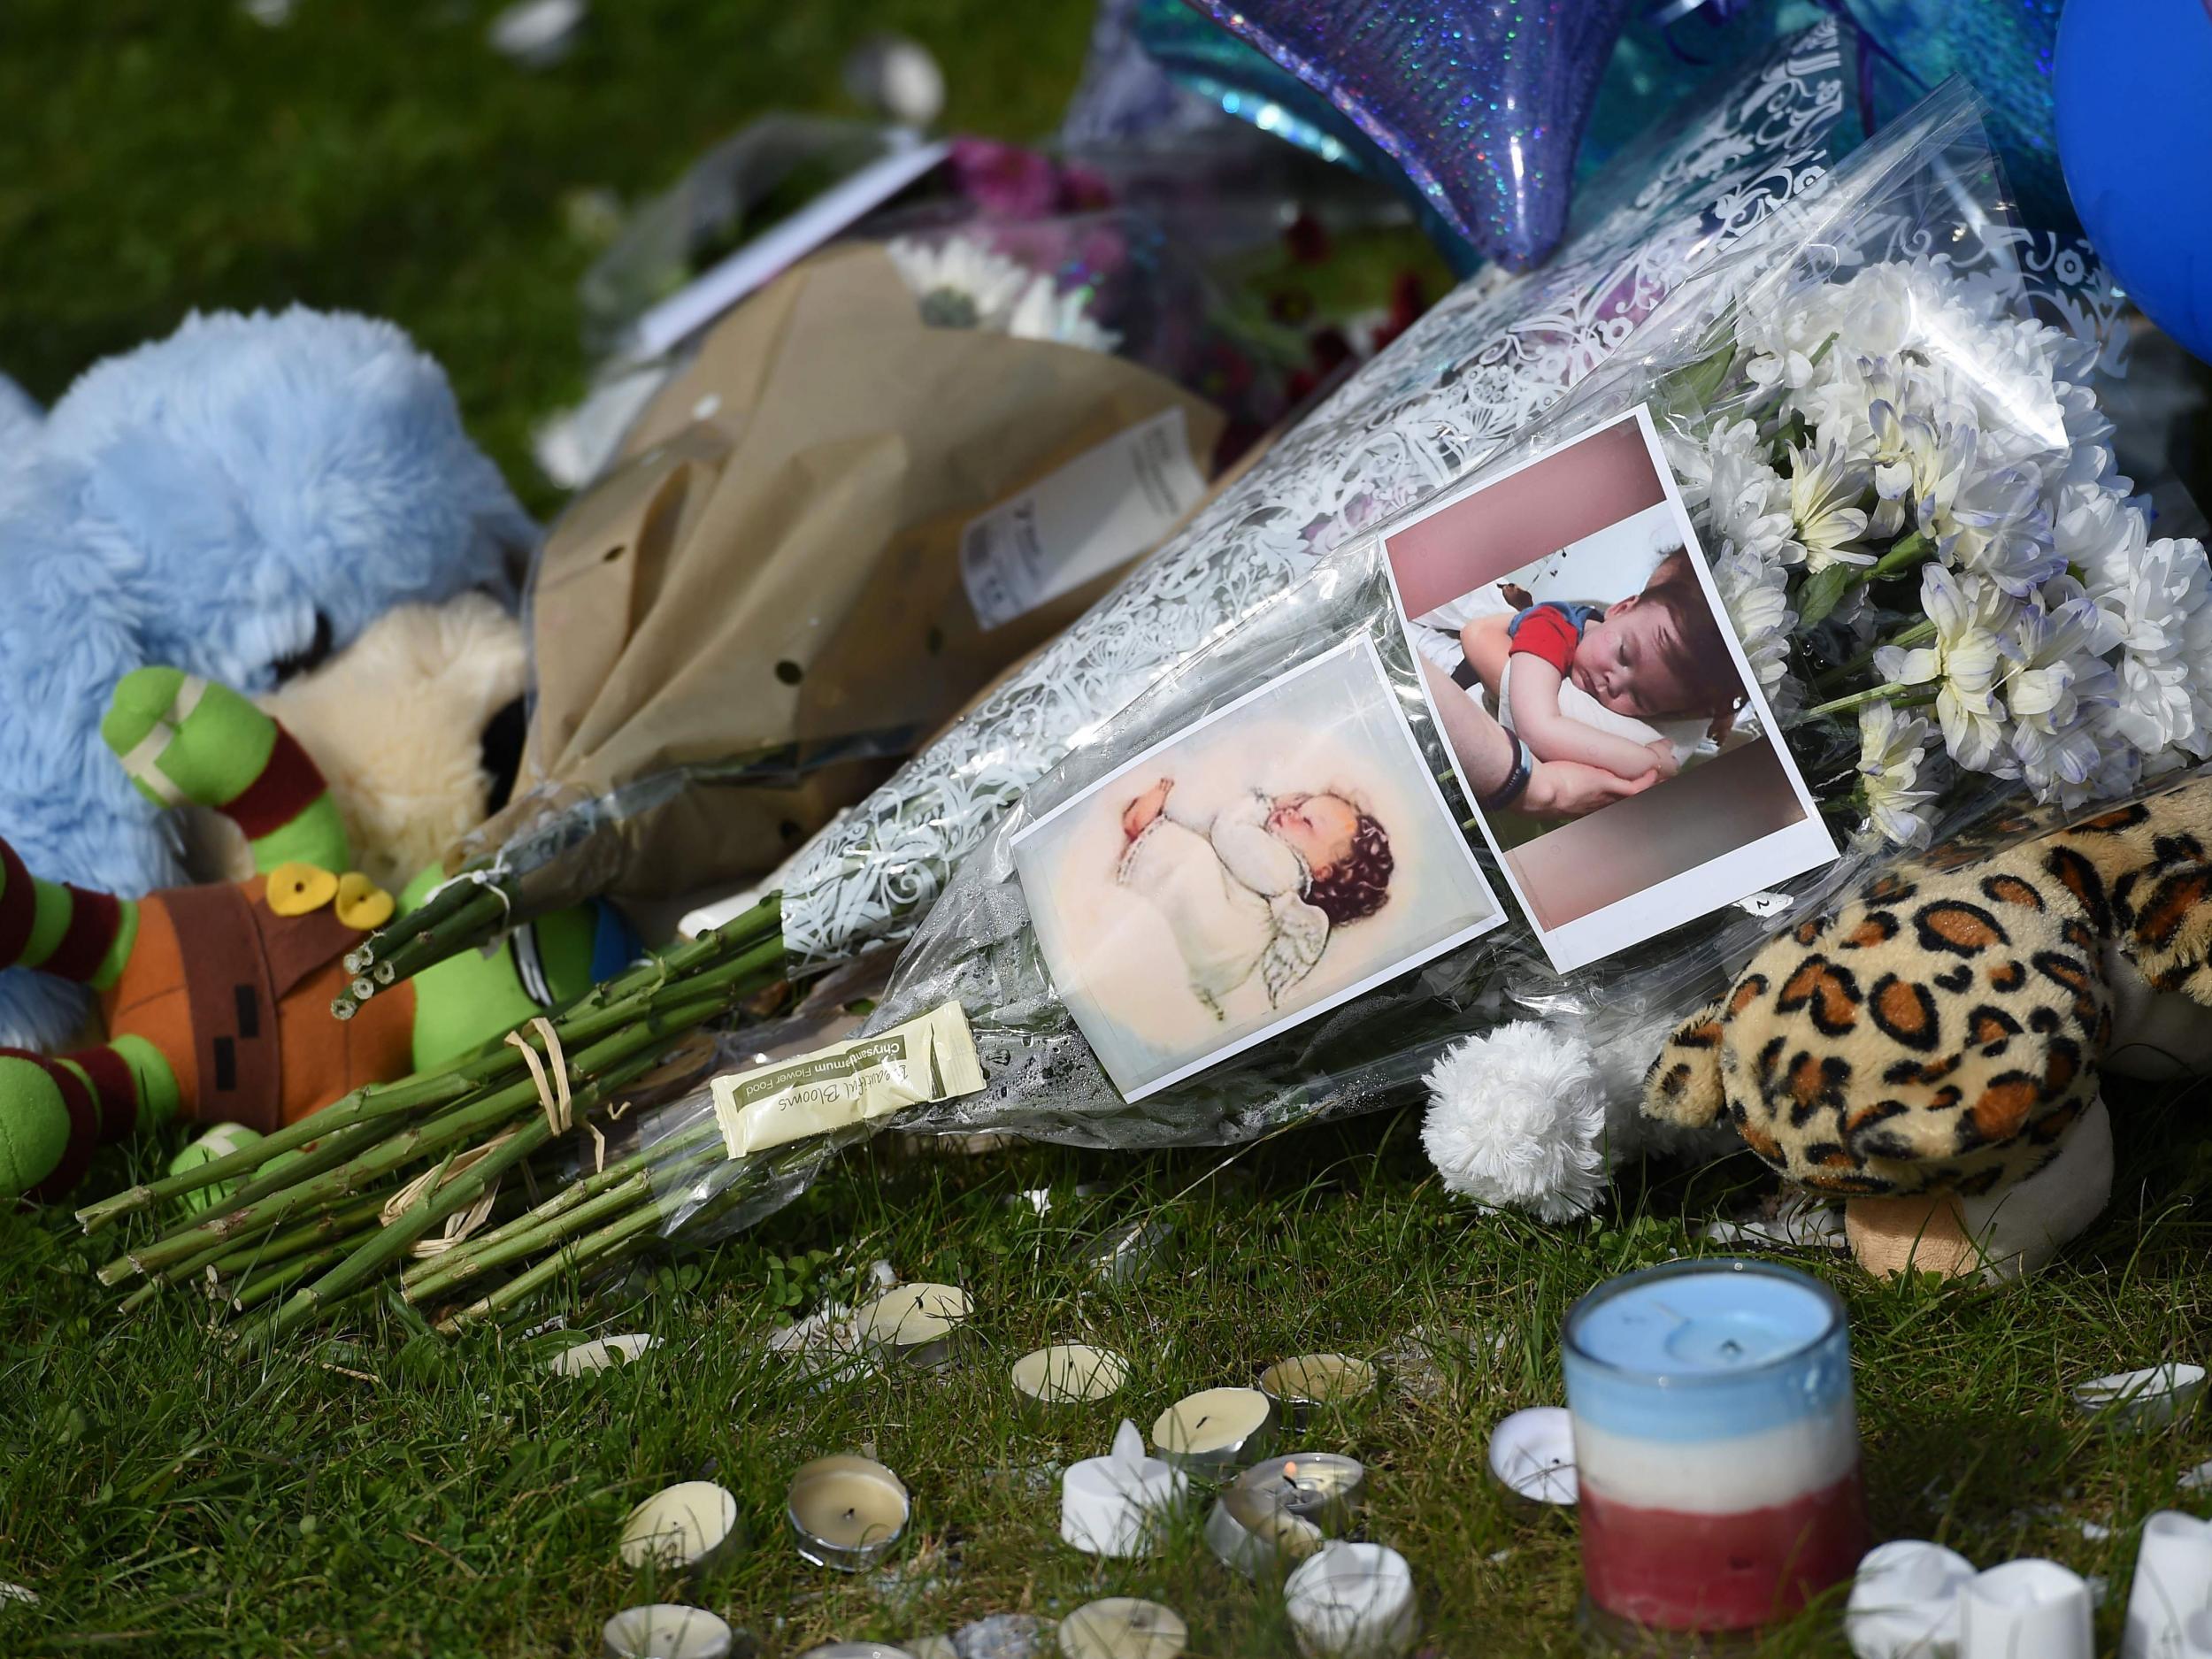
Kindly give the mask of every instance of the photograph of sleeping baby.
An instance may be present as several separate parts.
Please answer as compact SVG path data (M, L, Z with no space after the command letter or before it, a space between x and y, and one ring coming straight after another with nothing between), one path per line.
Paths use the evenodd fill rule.
M1624 798L1759 736L1758 718L1684 547L1671 544L1671 515L1662 503L1416 618L1415 649L1522 741L1534 762L1570 762L1613 774ZM1490 820L1501 848L1519 846L1549 829L1547 821L1507 806Z
M1494 926L1502 916L1402 718L1374 646L1363 637L1302 665L1156 747L1020 833L1013 854L1041 945L1060 993L1118 1088L1133 1101L1324 1010Z
M1386 553L1423 682L1488 839L1555 967L1578 967L1834 857L1834 849L1751 676L1642 409L1463 491L1385 536Z

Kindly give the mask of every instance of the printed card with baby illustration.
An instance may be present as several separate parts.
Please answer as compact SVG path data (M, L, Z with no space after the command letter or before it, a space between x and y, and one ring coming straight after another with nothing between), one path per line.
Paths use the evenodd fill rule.
M1431 709L1450 738L1454 768L1477 808L1477 821L1554 966L1563 972L1600 959L1832 860L1838 851L1786 748L1724 609L1645 407L1475 481L1382 532L1386 564Z
M1016 867L1053 980L1116 1087L1133 1102L1318 1014L1496 926L1504 917L1404 718L1374 642L1364 634L1293 669L1143 753L1021 832L1013 845Z

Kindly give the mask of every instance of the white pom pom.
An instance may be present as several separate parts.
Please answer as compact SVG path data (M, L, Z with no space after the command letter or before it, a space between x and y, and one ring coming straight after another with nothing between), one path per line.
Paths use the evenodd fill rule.
M1588 1212L1606 1179L1606 1091L1589 1043L1532 1021L1517 1021L1460 1042L1438 1061L1426 1078L1432 1098L1423 1133L1424 1144L1448 1189L1492 1205L1509 1205L1531 1210L1545 1220L1558 1223Z

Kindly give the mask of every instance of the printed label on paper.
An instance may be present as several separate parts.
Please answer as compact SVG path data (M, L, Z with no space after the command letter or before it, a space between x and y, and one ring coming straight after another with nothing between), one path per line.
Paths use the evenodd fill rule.
M981 1089L984 1080L964 1012L957 1002L949 1002L878 1036L841 1042L801 1059L755 1070L718 1075L711 1080L716 1120L730 1157L737 1158L788 1142L882 1118L908 1107L957 1097Z
M978 622L987 630L1004 625L1105 573L1156 545L1202 495L1206 485L1191 457L1184 411L1178 406L1123 431L968 524L962 535L961 571Z

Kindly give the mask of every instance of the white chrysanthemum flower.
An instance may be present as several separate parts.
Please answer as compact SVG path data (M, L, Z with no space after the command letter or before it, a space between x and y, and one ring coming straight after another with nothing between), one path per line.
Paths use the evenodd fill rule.
M1675 481L1685 511L1696 518L1708 503L1711 465L1709 441L1696 432L1663 424L1656 426L1663 454Z
M973 238L953 234L941 238L899 237L887 242L885 251L919 303L924 319L933 326L1002 330L1033 278L1027 267L1000 254Z
M1952 342L1952 383L1972 400L1988 442L1986 463L1998 467L2062 459L2070 444L2066 411L2055 385L2055 331L2036 320L2006 317L1978 324L1970 334Z
M1845 283L1832 286L1832 327L1856 355L1891 357L1909 347L1924 347L1932 332L1931 321L1955 311L1953 286L1916 262L1883 261L1864 267Z
M1955 432L1939 427L1931 416L1919 412L1902 413L1889 399L1877 398L1867 407L1870 438L1867 457L1876 494L1884 503L1910 504L1932 495L1939 482L1956 462L1947 452L1955 442L1970 442L1970 427Z
M1857 504L1866 496L1870 480L1866 469L1853 462L1841 445L1823 441L1819 444L1791 449L1792 471L1788 484L1788 505L1797 541L1804 547L1809 569L1816 571L1838 560L1856 564L1873 564L1873 556L1853 545L1868 530L1869 514Z
M2116 430L2090 388L2060 381L2055 388L2062 411L2067 451L2056 481L2067 484L2095 485L2124 495L2132 488L2131 481L2118 474L2108 441Z
M1924 846L1931 838L1935 807L1941 792L1935 783L1936 761L1927 749L1932 728L1925 718L1886 703L1877 703L1860 710L1862 747L1858 771L1870 820L1878 832L1891 843L1909 847Z
M2012 719L2011 749L2022 775L2039 799L2076 806L2090 797L2092 781L2101 767L2101 735L2117 697L2116 677L2101 653L2111 649L2112 625L2085 594L2077 592L2047 609L2039 604L2024 604L2015 620L2009 647L2011 666L2000 679Z
M2202 546L2193 541L2146 541L2141 513L2131 507L2118 506L2109 527L2079 559L2088 594L2116 633L2125 652L2119 665L2116 701L2108 720L2109 729L2147 756L2174 749L2196 755L2212 751L2212 687L2203 669L2212 662L2212 578Z
M2138 579L2139 563L2148 544L2147 528L2141 511L2130 506L2123 495L2092 484L2065 484L2058 489L2054 499L2053 534L2054 550L2070 567L2078 571L2092 596L2116 611L2125 608L2122 595Z
M1839 348L1832 355L1832 373L1814 381L1791 397L1791 407L1823 441L1839 443L1855 463L1870 466L1876 461L1878 430L1873 411L1878 406L1932 419L1943 403L1934 381L1902 359L1863 355Z
M1087 314L1088 293L1079 288L1060 293L1053 278L1041 275L1031 281L1013 307L1004 327L1014 337L1053 342L1104 354L1113 353L1120 344L1120 335L1096 324Z
M1982 431L1956 424L1941 434L1941 449L1924 460L1937 474L1917 495L1914 510L1919 531L1933 541L1943 562L1992 580L2015 595L2024 597L2065 567L2052 546L2052 514L2044 498L2042 475L2028 465L1987 468Z
M1909 686L1938 686L1936 710L1951 758L1971 771L1990 772L2002 761L2006 712L1997 695L1999 677L2007 659L2007 644L2023 605L1996 584L1970 576L1959 576L1933 563L1923 566L1922 608L1935 633L1932 641L1910 648L1885 647L1876 652L1876 666L1885 680Z
M1778 718L1786 718L1797 704L1796 687L1787 675L1790 641L1798 618L1788 604L1786 569L1778 559L1762 554L1757 549L1724 541L1710 566L1715 587L1763 695Z
M1713 535L1755 553L1760 558L1792 565L1804 561L1805 550L1793 538L1787 484L1768 462L1755 424L1747 419L1715 428L1709 448L1707 476L1707 511Z

